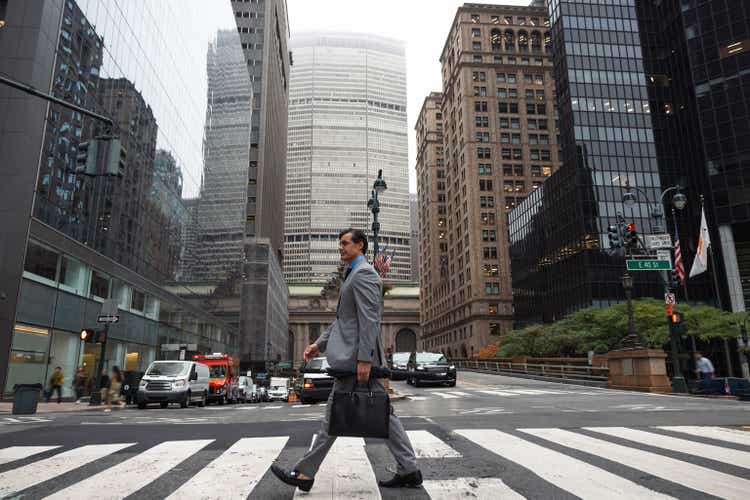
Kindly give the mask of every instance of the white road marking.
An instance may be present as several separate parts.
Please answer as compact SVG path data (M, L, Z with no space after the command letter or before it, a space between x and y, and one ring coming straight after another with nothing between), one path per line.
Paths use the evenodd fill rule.
M364 449L364 440L360 438L338 438L328 453L315 477L315 483L310 493L305 493L296 488L294 498L300 498L309 500L336 499L380 499L381 497L376 478Z
M473 394L465 392L457 391L449 391L448 394L451 394L463 397L469 397L473 396Z
M267 407L262 407L263 409L268 410L275 409L279 409L283 407L281 406L265 406Z
M455 458L462 457L462 455L431 433L425 430L417 430L415 431L407 431L407 434L414 448L415 454L417 458Z
M46 498L49 499L102 499L125 498L158 478L212 442L212 439L201 440L165 441L123 462L74 484Z
M3 464L26 458L43 452L58 448L60 446L11 446L11 447L0 449L0 464Z
M516 396L517 394L510 392L501 391L493 390L481 390L477 392L479 392L483 394L485 394L497 396Z
M746 499L750 486L750 481L745 479L654 453L640 450L560 429L518 429L524 432L545 439L549 441L607 459L660 478L712 495L730 499Z
M288 440L287 436L282 437L250 438L242 438L209 464L172 494L168 498L172 500L185 500L198 498L202 500L221 499L246 499L269 468L272 462L276 459Z
M458 434L502 457L521 465L556 486L584 499L618 499L628 500L634 498L672 498L641 486L634 482L621 477L577 459L497 430L478 429L456 430Z
M419 401L427 400L429 398L422 396L408 396L408 397L410 400Z
M66 473L84 465L133 445L135 443L122 443L120 444L90 445L79 447L27 465L0 473L0 498L6 497Z
M705 458L745 468L750 468L750 452L735 450L730 450L724 447L706 444L679 438L623 427L585 427L585 429L611 436L664 449Z
M691 435L706 438L738 444L750 446L750 432L733 429L718 427L684 426L661 426L657 428Z
M298 404L300 405L295 405L291 407L295 409L300 408L305 408L310 407L313 405L311 404Z
M453 480L431 480L423 482L423 486L432 500L453 500L465 498L469 498L479 500L523 500L526 498L519 494L507 486L501 479L495 478L472 478L467 477Z
M444 399L457 399L460 397L451 394L440 392L433 392L432 394L436 395Z

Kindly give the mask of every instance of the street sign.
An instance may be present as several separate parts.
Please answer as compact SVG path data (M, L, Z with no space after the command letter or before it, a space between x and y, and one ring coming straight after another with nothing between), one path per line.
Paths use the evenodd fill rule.
M645 234L646 244L647 248L651 249L670 248L672 247L672 243L671 236L666 233L661 234Z
M638 260L626 260L626 267L628 271L640 271L663 270L672 270L671 262L669 260L649 259L640 259Z
M99 323L117 323L119 320L119 316L117 315L99 315L97 321Z
M676 303L676 298L674 293L666 293L664 294L665 304L670 305L675 305Z
M671 264L671 251L669 250L657 250L656 255L657 253L657 260L666 260L670 262Z

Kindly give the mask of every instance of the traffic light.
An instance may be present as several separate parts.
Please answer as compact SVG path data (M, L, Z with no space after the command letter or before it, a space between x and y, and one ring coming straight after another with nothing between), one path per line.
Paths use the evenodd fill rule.
M126 166L127 152L123 147L120 139L115 137L109 140L109 149L107 159L106 167L105 171L107 175L122 177L125 171Z
M609 242L610 248L620 248L623 246L623 242L620 233L619 227L616 225L610 225L608 228L608 232Z
M626 247L632 250L638 248L638 236L635 223L629 223L626 229L624 239L624 243Z
M91 140L79 143L77 149L76 164L75 173L91 176L95 176L97 173L97 158L99 141L95 139L91 139Z
M670 272L669 270L669 287L673 290L677 289L679 285L679 277L676 271L675 270L671 270Z
M86 343L102 343L106 341L106 332L103 330L83 329L80 334L81 340Z
M673 311L669 318L670 326L670 330L676 334L682 336L686 336L686 326L684 320L683 314L678 311Z

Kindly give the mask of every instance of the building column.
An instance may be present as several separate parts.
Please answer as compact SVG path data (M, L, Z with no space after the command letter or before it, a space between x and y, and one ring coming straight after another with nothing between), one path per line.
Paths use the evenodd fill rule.
M721 225L719 228L719 234L725 272L727 273L725 277L729 294L731 308L732 312L744 312L746 308L737 258L734 238L731 225ZM744 378L750 378L750 369L745 356L740 356L742 374ZM741 337L737 338L738 345L742 346L743 344Z

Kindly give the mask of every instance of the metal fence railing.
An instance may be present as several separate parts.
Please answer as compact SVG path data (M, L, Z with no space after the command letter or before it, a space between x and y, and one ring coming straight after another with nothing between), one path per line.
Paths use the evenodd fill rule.
M582 365L549 364L531 363L517 363L505 361L487 360L454 360L453 363L459 368L522 374L558 378L571 380L608 381L609 369L606 367L602 367Z

